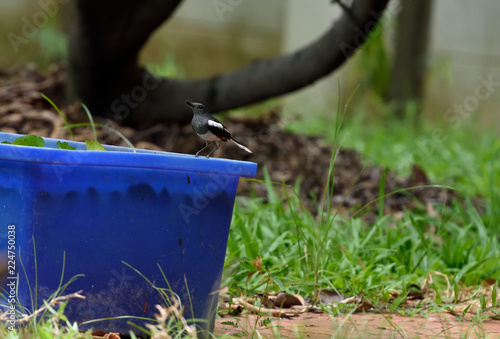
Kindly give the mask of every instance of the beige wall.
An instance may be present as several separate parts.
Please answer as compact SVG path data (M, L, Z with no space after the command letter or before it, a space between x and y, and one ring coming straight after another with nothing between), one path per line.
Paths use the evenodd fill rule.
M142 62L147 63L160 63L168 52L175 54L177 61L186 71L188 77L201 77L210 75L240 67L257 58L271 57L280 54L285 0L186 0L178 9L173 18L160 27L151 38L142 54Z
M498 17L500 13L500 1L494 0L471 1L465 0L440 0L435 3L431 44L431 64L442 76L431 76L427 94L429 103L439 117L460 114L468 117L462 120L464 124L476 117L485 125L490 123L500 128L500 121L498 117L498 107L500 107L500 21ZM482 87L485 79L490 79L499 86L492 85L493 91L488 95L479 88L477 104L475 99L477 87ZM459 113L460 105L465 106L465 113ZM454 113L446 113L450 109Z

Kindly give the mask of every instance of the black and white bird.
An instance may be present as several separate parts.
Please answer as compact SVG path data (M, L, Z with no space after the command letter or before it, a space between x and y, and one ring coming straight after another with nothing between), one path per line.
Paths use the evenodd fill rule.
M196 153L196 157L209 146L211 142L215 142L216 146L206 157L209 158L211 154L217 150L220 146L219 141L232 141L235 145L249 153L253 153L250 149L245 146L234 139L227 128L223 124L210 114L208 110L200 103L190 102L186 101L187 105L191 106L193 112L192 125L193 129L199 137L205 140L206 144L203 148Z

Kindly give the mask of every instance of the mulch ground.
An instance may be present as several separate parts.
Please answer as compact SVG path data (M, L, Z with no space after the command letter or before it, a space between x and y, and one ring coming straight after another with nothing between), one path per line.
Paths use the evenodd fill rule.
M250 156L232 145L226 143L214 155L218 157L256 162L258 166L257 179L263 179L263 170L267 168L273 181L292 184L301 179L300 195L305 203L321 199L327 180L328 169L334 145L328 145L320 138L288 133L281 128L279 107L269 112L263 112L259 118L231 119L225 123L236 137L255 152ZM64 139L71 139L68 131L63 128L64 122L52 107L40 94L44 94L57 104L70 124L89 121L78 103L67 104L65 100L65 90L67 75L65 64L54 64L45 75L32 64L25 64L0 72L0 132L27 134ZM354 151L341 149L336 157L333 198L333 203L346 209L362 206L379 197L379 184L383 168L371 165L363 169L367 161ZM115 128L123 134L138 148L193 154L205 144L192 130L190 125L143 124L134 128L127 126L121 126L113 121L99 117L94 117L95 122ZM445 202L449 200L451 192L442 189L425 188L413 190L407 193L398 193L385 198L386 213L390 213L419 205L424 207L433 202ZM399 177L389 171L386 177L386 193L399 189L430 183L422 169L414 167L412 176L407 178ZM251 189L258 196L265 197L267 189L265 185L254 182L240 182L239 194L247 195ZM108 129L100 128L98 132L98 139L101 143L126 146L125 142ZM91 127L74 128L75 140L80 141L93 139Z

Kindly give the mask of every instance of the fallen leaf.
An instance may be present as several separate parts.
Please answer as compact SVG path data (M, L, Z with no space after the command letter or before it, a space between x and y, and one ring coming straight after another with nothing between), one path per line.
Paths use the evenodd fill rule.
M492 278L488 278L484 279L482 283L483 287L488 287L494 285L497 280Z
M364 312L369 310L374 307L373 306L372 304L366 301L362 301L358 306L357 305L356 312Z
M274 304L276 307L283 308L289 308L296 305L305 306L305 302L303 298L299 295L292 295L288 293L284 292L279 292L275 299L274 300Z

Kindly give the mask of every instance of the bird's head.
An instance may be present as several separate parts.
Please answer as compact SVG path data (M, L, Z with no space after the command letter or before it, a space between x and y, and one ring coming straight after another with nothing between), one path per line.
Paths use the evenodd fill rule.
M208 111L203 104L199 103L186 101L185 103L191 107L193 111L194 114L206 114L210 113Z

